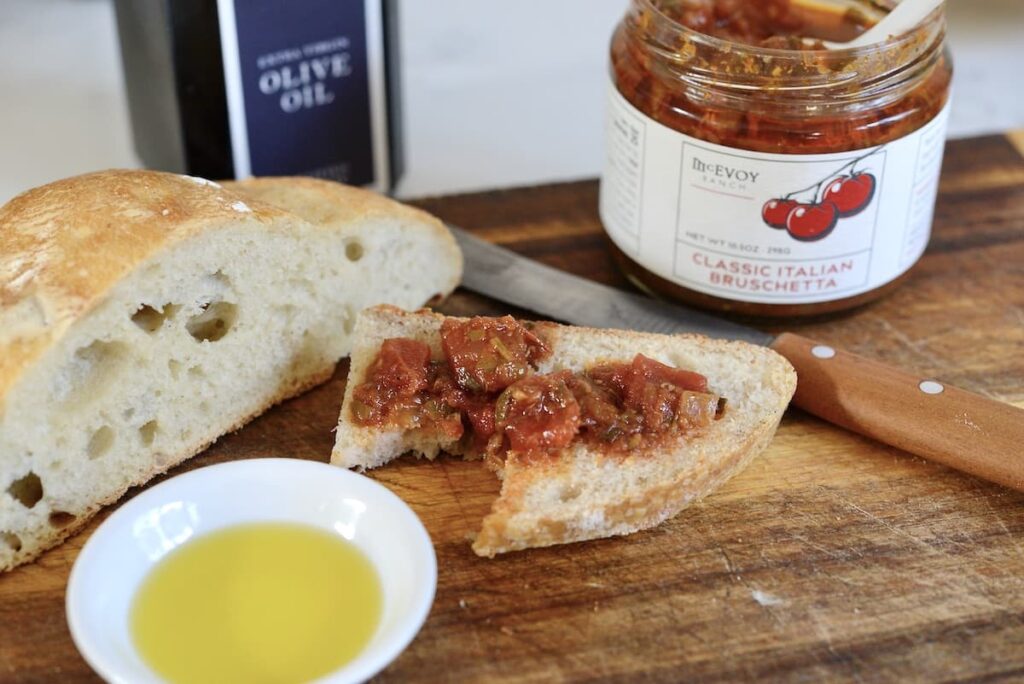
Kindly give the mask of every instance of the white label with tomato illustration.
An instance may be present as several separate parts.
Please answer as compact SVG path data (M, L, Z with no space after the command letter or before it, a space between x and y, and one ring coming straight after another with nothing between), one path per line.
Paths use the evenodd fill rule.
M600 216L612 240L628 255L653 273L690 289L725 298L758 303L793 304L823 302L849 297L874 289L898 277L915 263L928 244L945 139L949 105L926 126L903 138L878 147L838 154L796 155L758 153L712 144L680 133L658 123L629 104L612 85L607 134L607 161L601 184Z

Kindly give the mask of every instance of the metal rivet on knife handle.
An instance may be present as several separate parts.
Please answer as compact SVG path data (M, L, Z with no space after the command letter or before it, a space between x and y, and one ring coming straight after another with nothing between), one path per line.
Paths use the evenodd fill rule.
M830 359L832 358L837 354L833 348L826 345L815 345L811 351L814 356L820 359Z

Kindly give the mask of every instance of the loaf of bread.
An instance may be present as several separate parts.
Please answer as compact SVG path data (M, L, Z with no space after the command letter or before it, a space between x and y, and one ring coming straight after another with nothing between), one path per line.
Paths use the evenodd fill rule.
M197 178L145 171L107 171L67 179L26 192L0 209L0 571L26 561L70 534L105 504L196 453L274 404L329 378L338 359L349 353L356 315L363 307L384 302L412 308L451 291L461 278L461 256L449 232L431 216L368 192L312 179L276 179L223 186Z
M556 458L530 458L510 450L500 470L502 489L472 546L477 555L488 556L515 550L625 534L657 525L710 492L740 470L767 446L796 387L796 373L786 360L769 349L740 342L719 341L693 335L668 336L615 330L602 330L543 323L535 327L552 352L537 364L537 374L565 370L580 372L598 363L629 362L638 353L674 367L692 370L706 376L709 390L728 400L723 416L698 432L653 448L614 454L575 442ZM462 446L457 442L443 443L422 433L356 423L352 411L353 390L364 380L385 339L403 337L429 344L433 360L444 359L439 332L444 317L427 311L406 313L388 306L363 310L355 326L349 378L338 426L331 462L342 467L363 469L377 467L410 450L432 459L441 450L458 453Z

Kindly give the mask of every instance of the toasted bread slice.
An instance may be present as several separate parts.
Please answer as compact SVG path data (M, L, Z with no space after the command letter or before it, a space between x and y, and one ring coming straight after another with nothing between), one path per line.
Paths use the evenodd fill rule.
M697 371L707 377L710 390L728 399L728 407L723 416L709 426L653 449L616 454L575 442L555 458L535 459L510 452L503 466L501 492L472 547L478 555L487 556L514 550L620 535L655 526L713 490L744 467L767 446L794 391L797 377L789 362L771 350L740 342L719 341L693 335L668 336L615 330L601 330L544 323L535 328L552 350L538 365L538 374L562 370L581 371L598 363L628 361L639 353L675 367ZM350 373L331 462L342 467L364 469L380 466L409 450L433 459L440 450L459 451L458 443L442 444L418 433L356 425L351 414L352 393L364 377L385 339L402 336L428 343L435 359L443 358L439 332L444 317L430 312L406 313L392 307L374 307L361 312L354 331Z

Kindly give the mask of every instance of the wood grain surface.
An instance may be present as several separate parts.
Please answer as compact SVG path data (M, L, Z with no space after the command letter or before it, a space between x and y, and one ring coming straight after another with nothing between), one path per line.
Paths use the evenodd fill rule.
M1024 680L1024 496L880 445L791 410L768 451L723 488L659 528L628 537L518 553L486 561L473 556L468 541L498 491L498 483L478 464L443 458L434 464L405 458L371 474L411 504L425 523L436 545L440 573L436 601L422 632L379 681L728 681L759 679L791 681L966 681ZM932 244L913 276L895 295L850 316L786 327L831 344L1010 403L1024 405L1024 158L1010 137L997 136L949 144ZM605 247L596 213L597 183L587 182L427 200L419 204L452 222L536 259L594 279L625 287ZM80 682L96 680L70 641L62 606L69 567L96 523L37 562L0 577L0 682ZM343 362L330 383L272 410L171 474L228 460L272 456L328 460L347 367ZM506 312L509 307L460 291L441 307L449 313Z

